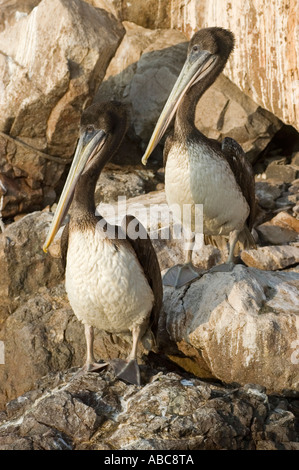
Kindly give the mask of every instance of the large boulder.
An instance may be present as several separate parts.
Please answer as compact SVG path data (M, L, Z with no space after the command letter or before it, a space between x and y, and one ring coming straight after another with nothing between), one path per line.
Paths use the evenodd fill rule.
M72 156L76 143L80 116L86 103L91 100L124 33L124 29L118 21L103 10L97 10L86 3L79 0L69 2L65 0L42 0L30 14L0 33L0 81L4 86L0 90L1 111L0 124L1 137L0 148L0 171L6 178L7 192L4 199L3 216L10 216L19 211L17 206L26 197L26 210L43 205L43 197L49 195L49 188L55 188L62 174L68 158ZM11 193L19 192L19 199L16 203L10 199ZM36 190L41 190L37 196Z
M187 45L185 36L177 30L150 30L129 22L124 22L126 33L114 57L110 63L103 81L97 92L95 100L100 101L108 98L115 97L131 105L131 130L134 135L145 141L149 139L157 118L178 75L185 59Z
M298 359L299 329L299 273L266 272L238 265L229 273L208 273L199 280L190 285L177 290L166 287L164 294L164 307L166 328L170 340L175 340L179 350L187 357L172 356L177 362L199 376L214 377L228 383L236 382L242 384L253 382L265 386L269 392L279 393L286 389L299 391ZM163 344L168 344L163 337Z
M197 126L207 137L222 140L227 136L234 138L242 147L246 153L249 160L253 163L271 140L282 124L274 115L257 105L252 99L247 96L232 82L228 79L225 75L221 74L214 84L202 97L197 105L195 121Z

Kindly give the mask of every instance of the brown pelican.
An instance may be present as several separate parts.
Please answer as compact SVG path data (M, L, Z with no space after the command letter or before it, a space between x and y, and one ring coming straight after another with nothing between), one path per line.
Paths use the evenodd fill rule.
M138 342L146 332L155 331L162 300L162 283L158 261L149 237L143 227L137 226L138 239L134 235L138 221L132 216L126 216L121 227L114 226L108 223L100 216L95 215L94 191L97 180L102 169L118 149L127 129L127 120L124 106L115 102L92 105L82 113L80 135L72 164L55 213L48 235L43 248L46 252L62 222L72 201L70 222L65 228L61 238L62 256L66 261L65 285L69 300L76 317L85 325L85 333L87 348L87 358L83 370L92 371L109 365L95 362L93 350L93 327L112 333L132 332L133 342L132 349L127 361L115 360L111 361L118 376L132 383L140 384L140 374L136 359Z
M168 204L177 208L178 216L182 216L184 204L190 204L192 208L191 216L187 228L190 233L196 233L195 204L203 204L203 232L206 240L215 241L219 235L229 238L230 249L227 264L222 266L222 270L231 269L235 245L238 240L245 245L255 245L250 231L253 224L255 199L254 192L254 178L251 166L248 162L240 145L232 139L227 137L221 143L206 137L194 125L196 105L200 97L212 84L222 71L234 46L234 36L230 31L216 27L199 30L192 38L189 44L187 58L179 76L162 111L142 160L145 165L151 153L165 132L175 114L174 129L171 135L167 137L164 148L165 182L165 191ZM182 266L174 266L166 274L162 282L178 287L199 276L192 266L192 247L186 253L186 263Z

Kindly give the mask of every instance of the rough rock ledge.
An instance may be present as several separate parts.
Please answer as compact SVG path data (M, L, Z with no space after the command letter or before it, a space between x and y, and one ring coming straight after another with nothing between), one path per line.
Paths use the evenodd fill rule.
M299 450L299 400L295 396L286 398L266 395L264 388L257 385L249 384L243 387L226 386L200 380L184 373L168 372L143 366L142 374L147 383L142 387L130 385L116 379L109 370L99 373L78 374L72 369L63 374L49 375L41 380L37 388L8 403L5 412L0 413L0 450L150 450L219 450L223 449L266 450Z

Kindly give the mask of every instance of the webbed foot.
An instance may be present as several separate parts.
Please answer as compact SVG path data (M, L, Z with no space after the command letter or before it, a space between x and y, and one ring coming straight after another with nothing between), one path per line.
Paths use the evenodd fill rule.
M236 264L232 262L229 262L214 266L209 270L209 273L218 272L232 272Z
M83 375L89 372L95 372L100 370L110 365L109 364L109 363L104 362L100 363L95 362L89 363L91 362L86 362L82 368L75 374L77 376L75 377Z
M139 367L136 360L134 359L131 360L127 362L127 361L120 359L115 359L110 361L110 363L112 366L114 370L116 376L125 381L131 384L138 385L140 385L140 372Z
M86 371L87 372L92 372L100 370L103 368L108 366L110 364L105 362L100 363L96 362L91 362L93 363L87 363L83 366L82 370Z
M191 263L187 263L189 264L178 265L171 267L165 274L162 281L164 285L173 287L177 289L181 287L186 284L187 284L200 277L200 274L193 268Z

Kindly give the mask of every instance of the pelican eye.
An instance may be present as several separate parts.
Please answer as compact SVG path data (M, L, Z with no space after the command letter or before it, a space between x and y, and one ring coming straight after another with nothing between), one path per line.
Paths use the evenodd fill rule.
M94 126L92 125L88 125L86 128L86 132L89 133L95 132L94 131Z
M196 45L195 44L192 48L192 51L197 52L199 49L200 48Z

